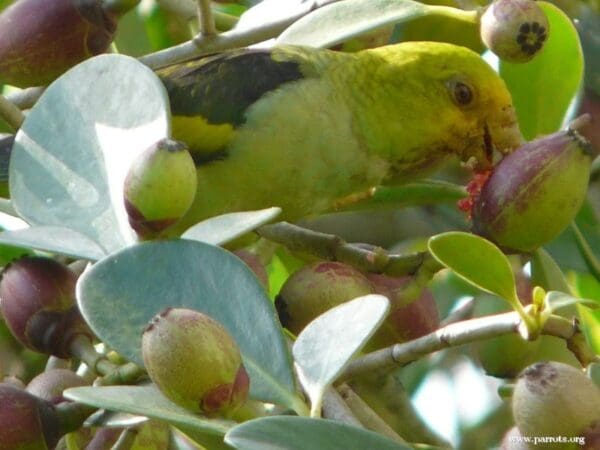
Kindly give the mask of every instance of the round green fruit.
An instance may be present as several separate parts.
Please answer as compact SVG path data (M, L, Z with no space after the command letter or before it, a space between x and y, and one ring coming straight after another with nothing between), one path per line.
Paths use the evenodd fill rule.
M141 238L150 238L157 235L181 219L191 206L196 195L197 183L197 177L195 164L185 144L166 138L156 143L136 158L130 168L124 184L124 201L130 224Z
M534 437L570 437L581 436L586 429L600 420L600 389L580 370L568 365L556 362L540 362L526 368L520 375L515 386L512 399L512 409L516 424L523 436ZM550 443L546 445L540 445L535 448L556 448L555 444Z
M531 60L542 48L547 38L549 30L549 24L543 9L533 0L497 0L490 4L481 17L480 26L480 35L486 46L500 58L508 62L521 63Z
M213 415L218 414L227 415L233 412L246 400L249 388L249 379L243 364L240 351L235 341L222 325L205 314L192 310L180 308L169 308L154 317L143 333L142 348L144 363L149 376L165 396L177 404L192 411Z

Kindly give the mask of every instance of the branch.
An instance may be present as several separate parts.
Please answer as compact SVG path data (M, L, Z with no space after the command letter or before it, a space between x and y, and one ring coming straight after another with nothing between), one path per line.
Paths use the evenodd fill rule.
M403 366L431 353L450 347L458 346L503 335L514 333L519 334L518 330L521 321L516 311L502 314L493 315L450 324L420 338L404 343L394 345L368 354L351 362L339 378L340 381L383 370L396 366ZM599 361L600 357L594 354L588 347L576 321L572 322L562 317L552 315L547 321L542 330L542 334L550 335L567 340L567 345L583 366L587 366L591 361Z
M310 230L285 222L260 226L256 231L260 236L283 245L289 249L295 251L307 252L322 259L339 261L368 272L383 273L394 276L411 275L422 269L425 272L433 273L443 267L426 252L421 252L404 255L390 254L381 248L368 249L356 244L350 244L338 236Z
M322 411L323 417L352 425L361 428L365 428L354 414L337 391L330 387L325 393L323 400Z
M197 0L197 13L199 21L200 28L200 32L201 36L213 36L217 35L215 22L211 6L211 0Z

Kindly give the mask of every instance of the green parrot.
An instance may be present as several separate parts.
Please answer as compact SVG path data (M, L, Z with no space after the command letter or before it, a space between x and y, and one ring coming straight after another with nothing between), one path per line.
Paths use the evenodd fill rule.
M260 209L272 206L282 207L282 219L294 221L304 217L332 211L342 202L380 185L406 182L429 174L452 155L476 169L490 168L494 150L506 153L521 145L522 139L510 94L502 79L478 54L466 48L446 43L407 42L351 53L296 46L237 50L164 67L156 71L168 91L171 104L173 137L188 144L197 168L197 192L192 206L176 228L180 231L206 218L229 212Z

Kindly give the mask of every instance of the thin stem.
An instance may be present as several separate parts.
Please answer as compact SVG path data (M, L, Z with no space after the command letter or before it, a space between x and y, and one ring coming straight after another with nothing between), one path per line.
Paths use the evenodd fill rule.
M111 450L130 450L133 446L137 437L138 433L137 428L133 427L129 427L122 431L122 432L118 439L115 443L111 448Z
M8 95L7 98L9 101L22 110L30 109L36 102L45 90L45 87L34 87L30 88L27 88Z
M201 36L213 36L217 34L216 29L215 21L212 10L210 0L197 0L197 9Z
M93 372L104 375L109 374L117 370L118 366L109 361L102 355L96 351L89 338L83 335L78 335L71 343L70 349L73 356L79 359L87 365Z
M406 441L387 424L362 398L353 391L351 387L344 383L337 388L339 393L350 409L350 410L366 428L370 430L386 436L395 441L406 444Z
M323 400L323 408L322 406L323 417L334 420L346 423L361 428L365 428L352 411L339 393L334 388L329 388L325 393Z
M25 118L24 114L21 111L16 105L11 102L4 96L0 94L0 117L4 119L5 121L12 129L15 132L20 128Z

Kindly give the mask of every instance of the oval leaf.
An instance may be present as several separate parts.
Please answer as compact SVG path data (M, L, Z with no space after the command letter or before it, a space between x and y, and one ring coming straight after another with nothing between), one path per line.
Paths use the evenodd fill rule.
M377 433L331 420L286 416L255 419L244 423L233 428L226 434L225 441L239 450L299 450L315 449L324 450L411 450L408 446L395 442Z
M215 435L222 436L230 429L233 423L225 420L204 418L194 414L176 405L162 395L154 385L145 386L130 386L82 387L68 389L64 393L65 397L78 402L109 410L125 412L165 421L177 427L193 438L200 440L207 435Z
M299 335L293 346L293 356L298 369L300 380L312 403L315 413L320 413L320 408L325 390L334 381L350 360L370 338L384 319L389 310L390 304L386 297L379 295L367 295L344 303L327 311L308 324Z
M561 269L548 252L541 247L533 252L531 260L531 277L534 284L542 287L547 291L553 290L557 291L570 292L570 288Z
M72 257L93 260L98 260L107 255L104 251L98 244L80 233L71 229L58 226L32 226L34 227L11 231L5 231L0 234L0 242L6 244L36 249L50 252Z
M111 54L92 58L74 67L50 85L30 112L16 136L10 163L10 190L14 209L30 224L69 227L96 242L108 253L115 251L134 241L134 236L129 227L123 204L123 182L132 159L156 141L169 134L169 106L166 92L158 78L150 69L131 57Z
M538 2L549 19L549 29L548 39L540 53L527 63L517 64L500 61L499 71L508 86L513 98L522 133L526 139L532 139L541 134L551 133L561 128L568 109L581 84L583 75L583 53L577 32L570 18L556 6L542 1ZM568 60L568 64L560 63Z
M254 211L231 213L213 217L203 221L193 226L183 233L181 237L187 239L203 242L215 245L221 245L237 238L244 234L252 231L262 225L269 222L281 213L281 209L276 207Z
M481 237L466 232L448 232L431 237L428 242L429 250L438 261L452 270L459 276L474 285L486 291L490 292L510 301L518 301L514 277L510 263L505 255L491 242Z
M345 0L324 6L303 17L288 28L277 38L278 45L282 43L318 47L329 47L378 28L424 16L429 10L428 6L412 0Z
M142 333L153 316L168 307L181 307L200 311L220 322L232 335L240 347L246 368L251 378L250 394L253 398L294 407L298 406L289 353L272 303L250 269L237 257L221 248L190 240L173 240L143 243L113 254L99 262L83 274L78 283L77 296L82 313L98 337L128 359L142 366L141 343Z

